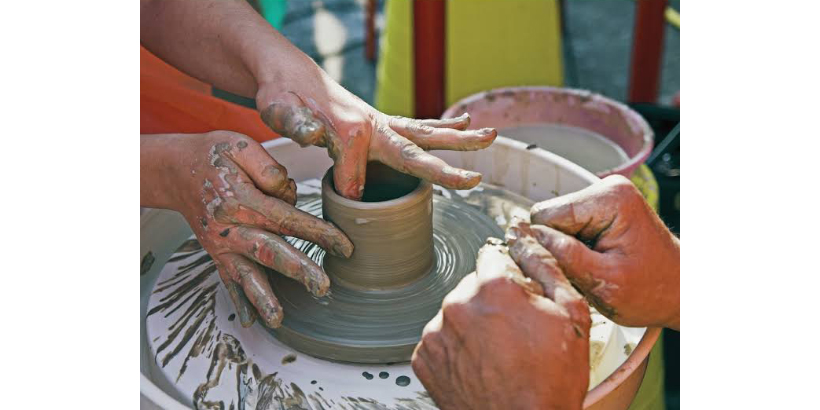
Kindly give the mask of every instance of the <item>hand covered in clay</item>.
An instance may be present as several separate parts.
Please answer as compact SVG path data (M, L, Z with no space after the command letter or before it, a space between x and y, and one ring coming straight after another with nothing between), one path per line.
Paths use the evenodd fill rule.
M167 158L152 187L158 192L141 193L143 197L154 198L158 206L177 210L183 214L202 245L212 257L235 305L242 325L248 327L254 322L255 314L249 305L248 300L268 327L278 327L283 319L283 311L272 291L262 265L303 283L310 292L318 296L325 295L330 287L329 279L317 264L287 243L280 235L288 235L314 242L335 255L350 257L354 246L341 231L331 224L295 208L296 186L284 167L279 164L255 141L243 135L226 131L216 131L205 134L185 134L142 136L142 156L155 154ZM144 157L142 178L161 160L148 161Z
M366 175L367 161L378 161L404 173L453 189L468 189L480 184L481 174L453 167L425 151L433 149L466 151L482 149L490 145L498 135L495 129L466 130L470 121L469 116L443 120L420 120L384 115L328 78L304 82L321 85L308 94L288 91L278 91L273 87L261 87L256 97L263 121L276 132L297 142L302 146L314 145L327 148L329 155L334 161L334 184L338 193L347 198L357 200L362 198Z
M554 255L566 275L599 311L617 323L628 326L663 326L679 330L680 242L665 226L632 183L622 176L614 175L580 191L538 203L531 210L532 224L532 231L540 243Z
M519 228L509 250L499 239L492 239L479 251L476 272L465 277L445 299L439 313L426 327L412 357L413 370L440 409L581 409L589 381L589 335L590 325L589 306L563 275L556 261L531 235L527 225Z

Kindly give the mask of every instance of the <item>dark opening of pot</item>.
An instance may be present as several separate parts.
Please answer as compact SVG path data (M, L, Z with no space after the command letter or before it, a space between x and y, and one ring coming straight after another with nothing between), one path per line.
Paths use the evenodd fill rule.
M372 161L367 163L365 188L363 193L362 202L381 202L396 199L407 195L417 188L421 181L417 178L397 171L377 161ZM333 184L332 177L329 181Z

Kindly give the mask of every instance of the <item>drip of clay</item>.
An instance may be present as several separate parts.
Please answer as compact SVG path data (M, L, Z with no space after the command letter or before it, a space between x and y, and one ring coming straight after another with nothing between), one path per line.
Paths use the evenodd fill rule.
M331 279L346 287L367 290L383 290L404 286L417 280L430 272L434 264L432 209L432 188L430 183L402 173L376 162L370 162L367 169L367 181L362 201L349 200L339 195L333 187L332 167L326 174L322 182L322 210L324 218L338 226L354 243L354 252L349 259L326 254L324 261L324 269Z

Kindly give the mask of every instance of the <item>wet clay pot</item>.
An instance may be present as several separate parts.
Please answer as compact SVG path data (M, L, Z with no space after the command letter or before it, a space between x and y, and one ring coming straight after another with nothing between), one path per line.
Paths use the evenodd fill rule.
M372 290L385 290L404 286L415 281L430 272L434 262L432 209L432 187L430 183L394 170L378 162L370 162L367 168L367 179L362 201L356 201L345 198L338 194L333 185L332 168L326 173L322 181L322 207L323 217L340 228L354 244L354 251L349 259L326 254L323 267L331 279L348 288Z

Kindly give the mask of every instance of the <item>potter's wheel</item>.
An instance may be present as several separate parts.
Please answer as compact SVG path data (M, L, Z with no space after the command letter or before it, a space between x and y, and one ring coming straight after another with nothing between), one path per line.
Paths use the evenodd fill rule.
M278 339L303 352L316 357L361 363L383 363L408 361L425 325L435 316L445 295L451 291L463 277L475 269L475 256L488 237L503 237L503 232L496 222L476 207L437 195L433 198L433 236L435 259L433 267L424 276L410 284L393 289L381 290L355 289L333 281L329 297L317 298L306 292L303 285L284 276L273 273L270 276L273 289L286 313L281 328L272 330ZM321 266L325 251L314 244L291 237L289 242L309 256ZM322 212L321 198L315 195L301 195L297 207L321 218Z
M434 409L435 405L426 393L408 363L346 363L330 361L304 354L274 337L271 331L258 323L249 328L242 328L229 298L207 253L191 238L171 249L177 249L159 272L147 305L146 335L149 369L145 374L180 401L192 404L197 408L238 408L252 409L280 405L284 408L321 408ZM485 183L470 191L452 191L436 187L435 208L442 210L465 207L457 212L477 212L492 223L497 236L514 216L527 217L531 200ZM614 343L609 343L614 325L594 312L591 334L591 376L595 383L607 374L597 375L597 368L612 368L599 360L605 350L622 348ZM273 273L275 291L286 312L286 322L297 319L292 304L301 300L293 297L300 294L311 298L301 285L288 292L279 288L293 282ZM319 179L299 183L299 207L317 215L321 210L317 202L320 196ZM322 249L291 238L292 243L305 250L311 258L320 262ZM437 260L456 256L443 256L447 239L439 238ZM471 272L476 252L471 250L465 260L470 263L459 268ZM334 290L331 297L334 303L343 296ZM335 335L346 335L346 328L339 328ZM434 233L441 230L435 218ZM447 293L444 285L435 291ZM459 230L470 228L466 223Z

